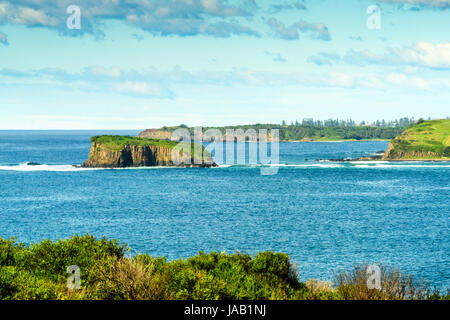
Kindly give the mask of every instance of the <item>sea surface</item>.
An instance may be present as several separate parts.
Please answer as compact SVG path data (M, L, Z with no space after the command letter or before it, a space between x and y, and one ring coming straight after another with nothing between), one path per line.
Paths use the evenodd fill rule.
M349 270L358 263L382 263L393 266L440 287L450 288L450 231L449 226L450 200L450 162L389 162L343 163L314 160L366 156L387 149L388 141L280 143L280 165L276 175L261 175L261 167L253 165L234 165L208 169L190 168L92 169L82 169L71 166L82 164L88 157L91 136L101 134L137 134L137 131L0 131L0 237L17 237L18 241L29 243L87 233L117 239L128 244L134 253L148 253L155 256L166 256L170 259L185 258L202 251L218 251L254 253L267 250L286 252L296 263L302 280L313 278L332 281L334 271Z

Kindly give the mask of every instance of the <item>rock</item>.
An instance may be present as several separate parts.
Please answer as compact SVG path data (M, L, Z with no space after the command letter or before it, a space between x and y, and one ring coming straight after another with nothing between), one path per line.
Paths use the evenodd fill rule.
M212 160L210 155L202 146L203 156L202 163L198 164L194 164L194 159L192 153L183 153L180 159L185 163L177 165L172 158L172 152L177 143L173 142L156 140L138 138L132 137L110 136L91 137L92 144L89 155L89 159L82 165L83 167L100 168L117 168L136 167L159 166L203 167L213 167L218 166Z
M332 159L328 159L325 161L332 162L345 162L364 161L374 161L381 160L381 156L369 156L369 157L351 158L344 158ZM315 161L323 161L325 160L319 159Z

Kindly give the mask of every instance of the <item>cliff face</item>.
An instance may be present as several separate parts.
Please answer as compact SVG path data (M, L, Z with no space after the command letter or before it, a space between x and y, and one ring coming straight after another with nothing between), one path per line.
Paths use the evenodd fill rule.
M124 145L119 148L112 148L106 144L93 140L88 159L82 166L84 167L103 168L118 168L133 167L156 166L172 166L205 167L210 167L217 166L212 160L209 155L205 156L202 164L193 164L194 162L191 154L184 153L180 157L181 161L192 163L192 165L186 164L176 165L172 158L172 147L153 145L138 145L128 144Z
M395 142L390 142L388 148L380 160L404 160L427 159L441 159L441 155L435 152L428 150L404 150L397 146Z
M118 151L109 149L105 147L100 143L93 142L89 155L89 159L82 165L85 167L96 167L119 168L129 167L152 166L160 166L173 165L171 158L171 153L172 149L163 147L151 146L136 146L130 145L124 146L124 148Z

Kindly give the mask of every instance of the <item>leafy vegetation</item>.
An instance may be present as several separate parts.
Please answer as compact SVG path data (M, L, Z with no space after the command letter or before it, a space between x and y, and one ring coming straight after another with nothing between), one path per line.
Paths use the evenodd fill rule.
M349 272L343 271L339 272L335 277L336 286L339 294L344 300L393 300L424 299L440 296L437 290L432 291L428 283L421 281L416 281L412 276L401 273L398 269L394 269L379 265L381 273L380 290L368 288L367 283L368 277L366 271L370 267L366 264L355 266L355 269Z
M101 144L105 147L111 150L116 151L122 150L125 145L143 146L156 146L161 147L174 148L177 144L177 142L173 141L154 139L149 139L137 137L128 136L112 135L103 135L101 136L93 136L90 140L95 143Z
M261 252L252 257L242 253L229 254L213 252L208 254L201 252L197 255L187 259L168 261L164 257L156 258L146 254L130 257L128 248L115 240L97 239L91 234L54 242L47 240L27 246L10 239L6 240L0 238L0 299L116 299L120 300L157 299L235 299L243 300L268 299L449 299L436 292L431 293L427 285L415 282L410 278L390 269L383 269L386 276L381 291L369 291L365 285L366 281L365 269L360 267L349 273L339 273L334 287L331 283L309 280L305 283L299 281L295 266L285 253ZM79 266L81 270L81 289L67 289L67 268L71 265Z

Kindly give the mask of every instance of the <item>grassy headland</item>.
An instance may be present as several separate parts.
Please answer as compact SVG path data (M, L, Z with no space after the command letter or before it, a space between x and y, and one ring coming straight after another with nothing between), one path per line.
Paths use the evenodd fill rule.
M400 135L391 141L388 150L382 158L386 160L450 160L450 120L431 120L429 121L419 121L415 124L411 126Z
M240 253L230 254L213 252L208 254L202 253L187 259L168 261L164 257L156 258L143 253L130 258L128 248L115 240L97 239L90 234L57 241L44 240L40 243L28 245L0 238L0 299L22 299L26 300L43 299L113 299L117 300L158 299L202 300L225 299L239 300L272 299L319 299L324 300L335 299L369 299L374 300L397 299L449 299L448 295L444 296L430 290L428 285L418 282L396 270L382 267L381 290L367 288L366 266L359 266L349 272L341 272L336 275L334 284L314 280L300 281L294 264L285 253L261 252L252 257L247 254ZM67 268L74 265L80 268L80 289L67 289Z

